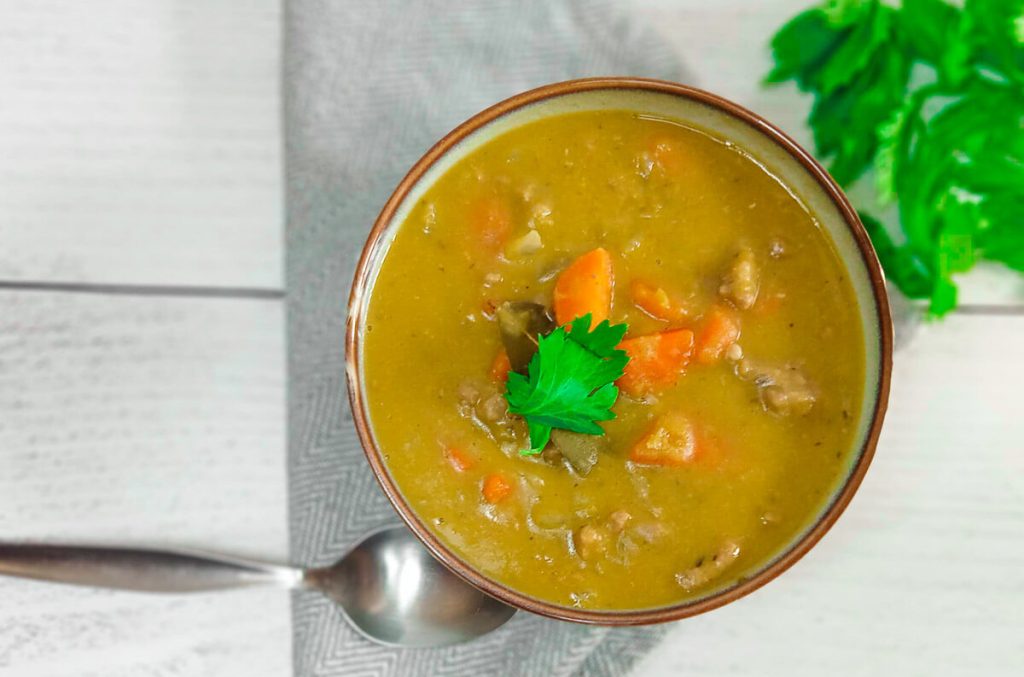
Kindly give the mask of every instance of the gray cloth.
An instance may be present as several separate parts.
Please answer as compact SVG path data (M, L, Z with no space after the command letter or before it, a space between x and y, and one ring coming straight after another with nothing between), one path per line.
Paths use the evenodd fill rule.
M285 97L288 220L287 254L290 426L289 465L291 554L296 563L321 566L333 560L366 530L398 519L373 479L359 447L345 394L343 334L347 296L359 250L378 211L403 174L434 141L472 114L516 92L558 80L597 75L641 75L679 80L679 67L663 43L609 2L506 0L491 2L289 0L286 4ZM624 673L661 635L657 628L609 630L562 623L522 613L497 632L469 644L438 650L401 651L372 645L355 634L328 601L303 592L294 598L294 659L296 675L511 676L615 675Z

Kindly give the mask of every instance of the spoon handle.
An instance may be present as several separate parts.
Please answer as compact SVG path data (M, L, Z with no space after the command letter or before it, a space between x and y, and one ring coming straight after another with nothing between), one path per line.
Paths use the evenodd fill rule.
M286 587L298 587L304 577L301 570L252 561L196 552L56 545L17 544L0 542L0 575L6 575L79 585L146 592L169 593L201 592L264 584L271 584Z

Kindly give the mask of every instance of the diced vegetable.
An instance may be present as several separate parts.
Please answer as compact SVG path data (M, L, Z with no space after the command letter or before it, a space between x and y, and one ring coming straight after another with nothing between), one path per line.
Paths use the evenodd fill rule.
M503 475L496 473L485 476L483 484L482 493L485 501L491 504L496 504L507 498L511 493L513 487Z
M668 175L673 176L680 174L686 167L686 159L682 148L680 144L672 139L667 137L656 137L651 144L651 154L656 165L661 168L664 173Z
M598 460L599 453L606 444L605 437L578 433L561 429L552 429L551 440L553 444L579 475L587 476Z
M691 590L699 587L713 580L721 575L723 571L737 560L741 552L740 544L734 540L727 540L717 549L713 555L703 557L692 567L677 574L676 579L677 583L686 590Z
M719 290L720 294L738 308L743 310L750 309L756 301L758 296L760 275L755 256L751 248L744 248L735 256Z
M505 419L508 411L508 406L504 396L500 393L494 393L477 403L477 410L479 418L486 424L495 424Z
M624 392L634 396L647 394L674 383L689 363L694 348L694 333L686 329L680 329L627 339L622 342L619 347L626 352L630 360L617 384Z
M574 544L577 554L581 557L586 560L592 559L604 554L608 548L610 539L606 530L600 527L590 524L585 524L574 534Z
M511 367L509 356L505 349L501 349L495 357L491 367L491 376L493 381L500 385L504 385L508 377Z
M460 448L453 446L444 446L444 456L452 467L457 472L465 472L475 466L476 460Z
M645 465L668 466L682 466L695 460L698 454L697 437L692 421L680 412L672 411L661 416L649 432L632 447L628 458L635 463Z
M493 195L489 195L478 199L470 206L470 224L480 243L488 250L496 253L504 247L512 228L512 210L508 199Z
M806 415L813 407L816 401L815 390L801 370L793 364L782 367L767 365L744 357L737 364L736 373L740 378L756 385L762 403L766 410L781 416L798 415Z
M731 345L737 342L740 336L740 324L735 312L721 306L713 306L706 315L701 329L697 338L696 356L698 361L704 364L709 364L719 361Z
M608 524L611 531L615 533L619 533L625 528L627 523L632 519L632 515L628 512L624 510L617 510L610 514L608 518Z
M559 325L568 324L578 317L588 314L592 315L592 327L608 318L611 307L613 284L613 272L610 254L604 248L597 248L579 257L559 275L554 291L554 307L556 320Z
M495 314L511 370L518 372L524 372L537 349L539 337L546 335L555 329L555 323L544 306L536 303L520 301L507 302L498 305Z
M543 245L541 236L537 230L529 230L523 235L517 238L510 243L507 248L507 254L513 257L518 257L527 256L535 253L541 249Z
M643 311L655 319L671 322L680 322L686 319L688 315L687 311L683 305L669 295L664 289L640 280L634 280L631 284L631 296L634 304Z

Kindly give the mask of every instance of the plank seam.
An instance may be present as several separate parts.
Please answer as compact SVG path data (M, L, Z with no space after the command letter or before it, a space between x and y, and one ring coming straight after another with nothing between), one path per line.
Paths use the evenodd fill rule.
M201 298L243 299L256 300L282 300L286 298L286 293L283 289L250 287L167 285L149 285L94 283L55 282L0 280L0 290L36 292L53 292L110 295L151 296Z

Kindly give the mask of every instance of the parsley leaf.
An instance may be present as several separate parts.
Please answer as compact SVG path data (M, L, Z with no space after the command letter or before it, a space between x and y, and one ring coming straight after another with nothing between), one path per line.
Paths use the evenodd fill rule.
M904 0L898 9L877 0L829 0L796 16L779 30L771 43L775 66L765 81L772 83L790 79L815 97L808 121L820 156L831 159L830 170L838 182L848 187L873 168L877 207L897 201L899 222L886 227L861 204L862 219L890 280L910 298L929 299L931 315L940 316L957 305L955 276L970 270L977 261L987 258L1024 273L1024 0L966 0L961 8L945 0Z
M539 338L537 351L529 363L526 375L514 372L509 374L505 396L510 412L523 416L528 425L531 449L521 452L528 455L541 453L548 441L553 427L595 435L603 435L604 431L597 422L614 418L611 408L618 396L618 389L613 383L622 375L629 358L625 352L617 348L627 329L626 324L612 325L606 320L590 329L592 317L588 314L573 321L568 329L561 327Z
M805 12L795 17L781 29L772 41L771 46L775 57L776 65L766 78L766 83L775 83L794 78L802 90L812 89L821 65L840 44L844 36L843 32L834 28L829 22L824 12L814 9Z
M951 84L961 83L970 72L967 66L972 48L970 41L962 38L958 11L943 0L903 0L902 9L898 16L902 36L906 36L908 43L920 59L936 66L939 78Z

